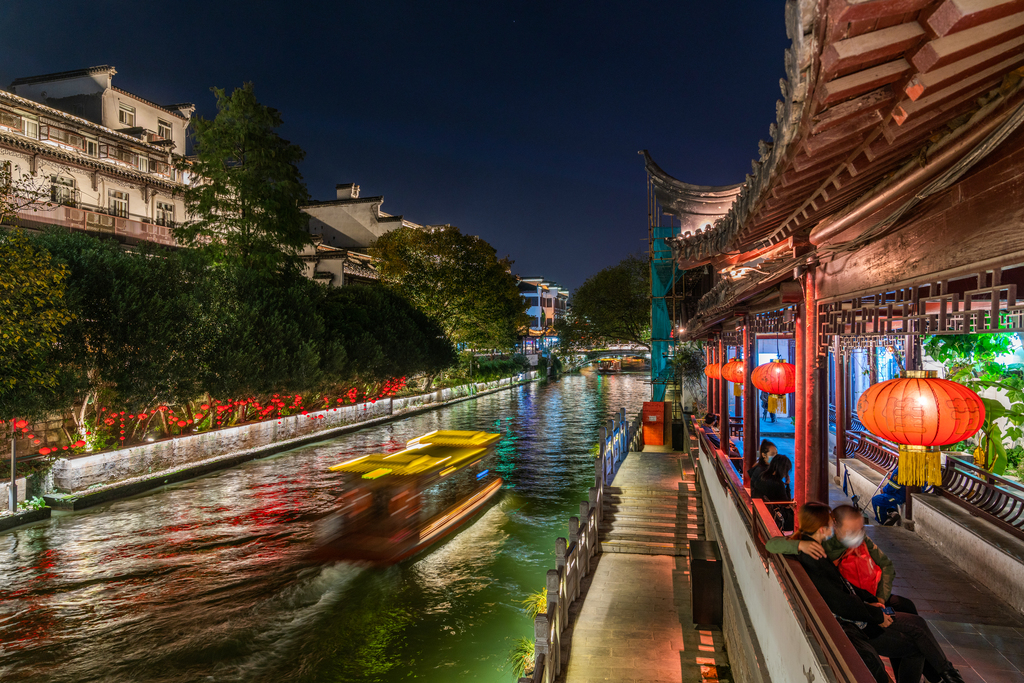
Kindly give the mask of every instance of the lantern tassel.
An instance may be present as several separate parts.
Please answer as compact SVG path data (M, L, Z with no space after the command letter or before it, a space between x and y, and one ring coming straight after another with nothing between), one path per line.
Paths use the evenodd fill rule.
M768 400L767 409L769 413L776 414L783 414L787 413L787 407L785 395L770 394Z
M742 396L743 392L743 385L738 383L733 383L733 389L734 397L738 397Z
M930 447L910 446L899 444L899 464L898 481L899 485L922 486L937 486L942 484L941 467L941 452L936 448Z

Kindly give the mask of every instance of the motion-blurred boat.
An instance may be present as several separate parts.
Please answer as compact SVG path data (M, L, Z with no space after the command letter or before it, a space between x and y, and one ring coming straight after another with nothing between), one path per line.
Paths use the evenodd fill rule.
M501 491L502 479L493 472L490 461L500 434L475 431L434 431L407 442L406 449L390 454L371 454L332 466L329 470L343 473L341 507L320 523L318 530L318 547L312 557L317 561L350 560L388 566L423 551L455 531L481 511Z

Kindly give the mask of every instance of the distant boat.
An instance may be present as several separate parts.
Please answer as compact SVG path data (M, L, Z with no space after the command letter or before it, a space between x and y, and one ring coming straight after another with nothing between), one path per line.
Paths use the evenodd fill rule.
M629 372L650 371L650 360L641 356L630 356L628 357L624 357L621 362L621 367L623 371Z
M503 483L491 467L493 448L501 434L474 431L433 431L409 441L405 449L391 454L372 454L332 466L329 470L344 473L340 508L318 525L318 547L312 555L316 561L349 560L384 566L393 564L422 552L455 531L481 511L499 492Z
M614 374L622 371L621 363L619 359L603 359L598 363L597 370L599 374Z

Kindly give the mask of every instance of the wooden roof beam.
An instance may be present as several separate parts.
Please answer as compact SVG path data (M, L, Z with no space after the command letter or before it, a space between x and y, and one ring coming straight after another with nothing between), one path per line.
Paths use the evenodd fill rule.
M831 27L829 34L833 40L846 36L846 27L853 22L876 21L880 19L915 13L931 4L933 0L833 0L828 9L828 16Z
M891 85L887 85L859 97L825 109L817 113L812 120L811 135L816 135L856 117L862 116L868 112L884 108L886 104L893 100L895 94Z
M995 86L1008 73L1024 63L1024 55L1018 54L1007 60L989 68L948 88L916 101L906 100L896 107L892 115L894 120L901 126L907 121L918 116L944 103L953 98L968 98L976 96Z
M849 99L886 85L900 80L906 76L911 69L910 64L903 58L827 82L819 90L818 97L823 105L827 105Z
M827 82L840 72L846 73L863 69L866 64L872 62L888 62L915 46L926 37L924 30L916 21L879 30L832 43L825 48L821 61L820 81Z
M994 46L967 58L931 72L914 76L904 89L911 100L916 101L982 71L991 66L1005 61L1013 56L1024 52L1024 34L1006 42Z
M920 73L927 73L959 61L979 52L1024 34L1024 11L1007 17L947 36L930 41L914 54L911 61Z
M928 27L939 37L950 35L962 31L1011 15L1024 10L1024 0L945 0L927 20Z

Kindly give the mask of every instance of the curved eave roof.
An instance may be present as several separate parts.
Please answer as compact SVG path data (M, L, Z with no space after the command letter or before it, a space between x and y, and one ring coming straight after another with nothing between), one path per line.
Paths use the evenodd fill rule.
M663 212L678 216L706 216L715 219L726 214L743 187L743 183L724 186L704 186L687 183L673 177L661 169L646 150L642 150L646 169L651 180L655 195Z

